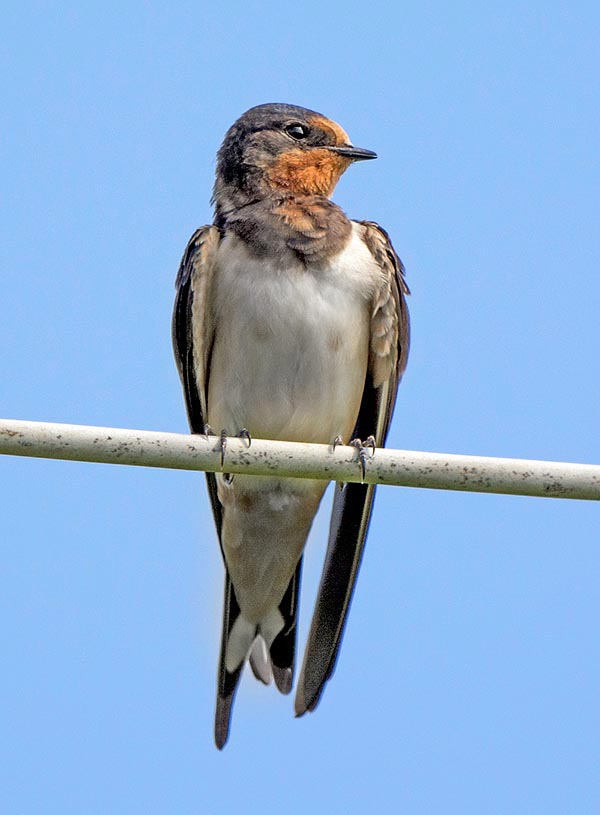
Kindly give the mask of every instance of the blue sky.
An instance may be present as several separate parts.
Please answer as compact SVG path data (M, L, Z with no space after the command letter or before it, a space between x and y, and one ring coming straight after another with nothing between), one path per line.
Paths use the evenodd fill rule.
M598 425L600 292L599 7L591 3L408 3L404 4L324 3L125 3L13 3L3 13L0 53L2 184L1 221L0 415L15 418L184 431L187 425L169 341L173 282L183 248L195 227L209 221L214 155L227 126L250 105L278 100L308 106L338 120L357 144L376 150L380 160L352 167L334 195L351 217L375 219L389 231L405 264L412 292L413 348L390 436L391 447L589 462L600 461ZM6 458L1 460L0 693L0 785L7 813L43 813L360 812L387 806L404 813L596 813L600 805L600 524L596 504L389 488L381 489L338 669L316 713L294 721L291 701L245 678L237 699L231 741L221 755L212 746L212 724L223 571L201 476L197 474ZM306 635L329 520L323 511L310 538L301 610L301 643Z

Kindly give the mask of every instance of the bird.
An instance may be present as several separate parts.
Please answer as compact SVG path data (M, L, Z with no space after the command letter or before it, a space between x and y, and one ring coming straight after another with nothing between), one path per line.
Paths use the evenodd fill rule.
M386 441L398 385L407 364L410 332L405 271L386 231L375 222L351 220L330 198L340 177L351 164L377 158L373 151L354 146L340 124L313 110L289 104L271 103L251 107L230 126L218 151L213 196L214 222L196 230L185 249L177 276L172 328L174 351L192 434L214 434L224 453L227 436L239 435L250 445L254 438L335 445L349 442L358 448L359 467ZM294 681L297 621L303 553L306 539L328 482L320 480L217 473L206 473L208 492L225 567L224 603L214 731L216 747L222 749L228 739L233 699L245 664L249 662L255 677L267 685L272 679L280 693L290 693ZM372 511L375 486L357 482L341 484L335 489L327 550L294 702L296 717L315 709L335 666Z

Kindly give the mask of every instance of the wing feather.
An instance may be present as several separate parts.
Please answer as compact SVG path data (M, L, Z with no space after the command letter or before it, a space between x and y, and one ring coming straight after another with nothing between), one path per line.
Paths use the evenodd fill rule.
M209 305L210 291L220 237L219 230L213 226L206 226L198 229L189 241L182 259L176 281L176 296L173 317L173 342L176 361L183 387L189 424L192 433L200 434L204 432L207 415L208 376L214 329ZM223 622L218 674L215 725L215 740L218 747L222 748L228 736L232 702L242 671L241 667L233 673L228 673L225 668L225 657L226 645L233 623L239 614L239 609L230 579L226 569L224 595ZM215 473L206 473L207 487L220 545L222 550L221 538L223 517L222 506L218 498Z
M206 423L210 362L214 336L214 324L210 306L211 285L215 267L215 256L221 239L218 227L206 226L197 230L188 243L181 262L176 282L176 295L173 319L173 342L176 360L183 387L189 424L192 433L203 434ZM225 581L222 631L218 673L215 724L215 741L220 750L228 739L232 704L242 671L243 665L230 674L225 668L225 656L230 632L240 611L224 557ZM296 636L296 624L302 564L301 558L279 607L286 625L272 644L269 656L276 685L282 693L289 693L293 679ZM215 473L205 473L211 506L222 552L223 508L218 498Z
M335 493L327 551L295 700L296 716L315 708L334 669L361 560L373 506L375 486L349 483ZM360 410L353 436L364 440L372 434L379 447L385 443L393 412L398 385L407 364L410 332L408 311L405 296L410 293L404 278L404 268L386 232L374 222L360 222L363 227L363 238L382 272L381 283L374 296L371 323L371 342L369 364Z

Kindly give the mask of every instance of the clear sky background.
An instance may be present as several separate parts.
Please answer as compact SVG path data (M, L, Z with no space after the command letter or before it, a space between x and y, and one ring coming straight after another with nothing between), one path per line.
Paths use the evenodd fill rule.
M419 450L599 462L600 308L599 5L591 2L411 3L320 2L284 3L123 2L10 3L1 16L0 413L6 417L177 431L188 429L169 340L174 278L183 248L195 227L208 222L215 153L229 124L253 104L279 100L311 107L339 121L357 144L376 150L380 160L351 167L334 196L351 217L375 219L391 233L412 287L413 348L390 436L390 446ZM600 812L600 518L595 503L381 488L338 670L315 713L294 721L291 701L245 677L237 699L230 742L222 755L213 747L212 726L222 587L220 557L201 474L7 458L0 460L0 793L6 813L296 813L396 811L406 815ZM326 538L328 515L322 512L309 542L300 638L304 643Z

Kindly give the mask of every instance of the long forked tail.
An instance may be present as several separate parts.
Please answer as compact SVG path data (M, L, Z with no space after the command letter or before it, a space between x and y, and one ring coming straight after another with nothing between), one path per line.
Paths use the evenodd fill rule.
M229 733L232 705L240 678L247 658L250 662L255 677L268 685L272 675L279 692L286 694L292 690L294 674L296 643L296 624L302 566L301 558L278 609L274 613L277 633L275 634L267 619L263 628L251 626L242 618L229 575L226 573L222 635L219 661L215 724L215 744L221 750L227 741Z
M225 659L228 639L235 619L239 616L240 612L229 575L225 576L225 587L221 647L219 661L217 694L215 718L215 743L219 750L223 749L228 737L232 703L243 668L243 662L237 669L231 673L226 670Z

